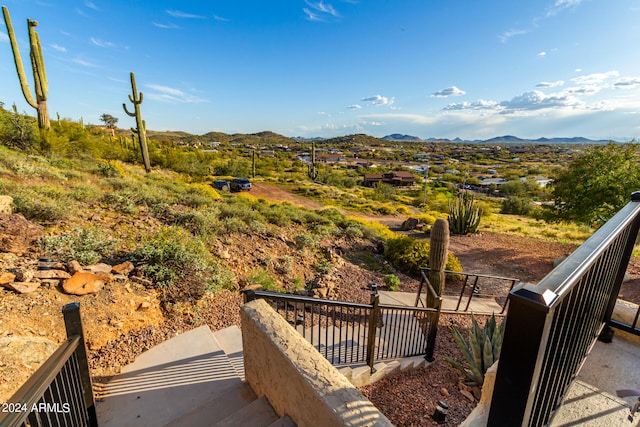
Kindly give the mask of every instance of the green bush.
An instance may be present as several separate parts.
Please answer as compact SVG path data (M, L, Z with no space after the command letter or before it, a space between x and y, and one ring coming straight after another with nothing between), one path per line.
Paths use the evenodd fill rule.
M394 291L394 292L399 290L400 280L396 275L392 274L389 274L384 277L384 282L390 291Z
M89 265L94 264L105 258L112 257L115 251L118 241L109 237L103 230L97 228L89 227L87 228L78 228L69 233L57 236L46 236L42 238L43 249L46 253L58 258L63 262L68 262L74 260L78 261L81 265Z
M529 199L524 197L514 196L510 196L502 201L501 208L501 214L529 215L534 210L534 206L533 202Z
M420 277L420 267L428 267L430 245L427 240L420 240L407 236L402 236L387 240L387 247L384 254L384 258L392 264L396 268L405 273L416 277ZM453 271L462 271L460 263L453 253L449 252L447 259L446 269Z
M213 258L201 240L178 227L162 227L152 235L146 243L132 254L132 258L139 263L143 263L145 275L164 291L163 298L170 301L198 298L206 291L233 287L234 277L230 272L224 270Z
M309 247L311 247L315 245L317 241L316 237L312 235L301 234L294 237L294 241L298 249L303 249Z
M248 283L260 285L264 290L274 291L278 290L275 278L265 270L261 270L255 271L247 278Z
M26 219L39 221L57 221L66 218L69 213L71 205L71 200L58 199L50 198L31 189L21 189L16 193L12 194L14 201L15 211L23 214Z

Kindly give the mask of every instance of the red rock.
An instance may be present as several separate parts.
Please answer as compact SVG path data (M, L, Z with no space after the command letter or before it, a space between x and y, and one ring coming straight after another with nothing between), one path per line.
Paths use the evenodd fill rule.
M91 293L96 293L101 290L105 283L104 277L99 276L92 273L84 272L77 272L70 278L64 281L63 288L66 293L77 295L83 295Z

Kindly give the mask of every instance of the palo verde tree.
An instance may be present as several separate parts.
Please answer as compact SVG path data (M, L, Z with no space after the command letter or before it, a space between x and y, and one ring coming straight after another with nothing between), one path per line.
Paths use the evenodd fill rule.
M100 119L105 125L108 129L115 129L117 123L119 119L109 114L104 114L100 115Z
M47 104L48 85L40 41L39 36L35 31L38 21L27 19L30 48L30 58L33 74L36 99L34 99L29 88L12 24L7 6L3 6L2 10L14 58L15 64L23 94L27 103L37 111L39 129L50 129L50 121Z
M151 170L149 155L146 137L146 124L144 120L142 120L140 106L143 100L143 92L138 93L134 73L130 72L130 77L132 89L132 95L129 95L129 100L134 106L134 112L132 113L128 111L125 103L123 103L123 108L126 114L136 118L136 129L131 128L132 132L137 135L143 159L145 170L148 174Z
M640 145L633 143L620 144L614 143L603 145L593 146L587 149L583 155L575 158L554 177L552 196L554 201L551 214L547 219L559 221L574 222L592 225L602 224L610 218L627 203L632 192L640 190Z

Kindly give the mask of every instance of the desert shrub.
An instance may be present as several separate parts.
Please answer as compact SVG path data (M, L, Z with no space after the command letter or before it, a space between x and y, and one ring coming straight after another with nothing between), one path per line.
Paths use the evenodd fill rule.
M390 291L394 291L394 292L399 290L400 280L396 275L392 274L389 274L384 277L384 282Z
M387 247L384 254L385 259L391 263L396 268L403 272L416 277L420 277L420 267L428 267L429 253L430 246L428 240L420 240L407 236L402 236L387 240ZM462 271L459 261L453 253L449 252L447 258L446 269L453 271Z
M16 212L22 213L28 220L45 221L56 221L67 217L71 205L70 200L56 199L40 194L32 189L24 188L12 194Z
M195 235L205 238L215 235L220 227L219 213L217 209L213 208L204 208L206 209L188 211L176 215L175 219L175 223L180 225Z
M47 236L43 237L42 242L43 249L46 253L58 258L63 262L68 262L74 260L78 261L81 265L88 265L97 263L102 259L112 257L115 251L118 241L107 235L103 230L91 227L74 229L72 232L56 236Z
M302 234L295 236L294 239L295 244L298 249L303 249L309 247L311 247L315 245L317 241L317 237L312 235Z
M253 272L247 279L248 283L260 285L264 290L274 291L278 290L275 278L271 274L264 270L259 270Z
M502 201L501 208L501 214L529 215L533 210L534 206L533 202L529 199L525 197L514 196L510 196Z
M155 286L163 290L163 297L165 301L172 301L198 298L206 291L232 287L233 275L222 268L213 258L201 240L180 227L162 227L153 234L144 245L140 247L132 253L131 257L136 261L144 264L144 272L147 277L154 282Z
M123 175L121 169L111 161L99 161L98 163L97 174L107 177L113 178L114 177L120 177Z
M136 212L137 208L138 200L134 194L125 192L121 193L112 192L108 192L103 195L101 200L112 209L119 212L128 214L132 214Z
M356 224L352 224L354 225L348 225L344 230L344 234L347 236L351 237L362 238L364 235L363 228Z

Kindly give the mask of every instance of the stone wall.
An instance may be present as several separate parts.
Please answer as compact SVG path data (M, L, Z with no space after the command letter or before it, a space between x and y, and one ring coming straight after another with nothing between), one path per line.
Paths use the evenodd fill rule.
M256 300L243 305L241 312L243 348L246 380L258 396L265 396L280 417L286 414L300 427L311 426L392 426L391 422L316 350L263 300Z

